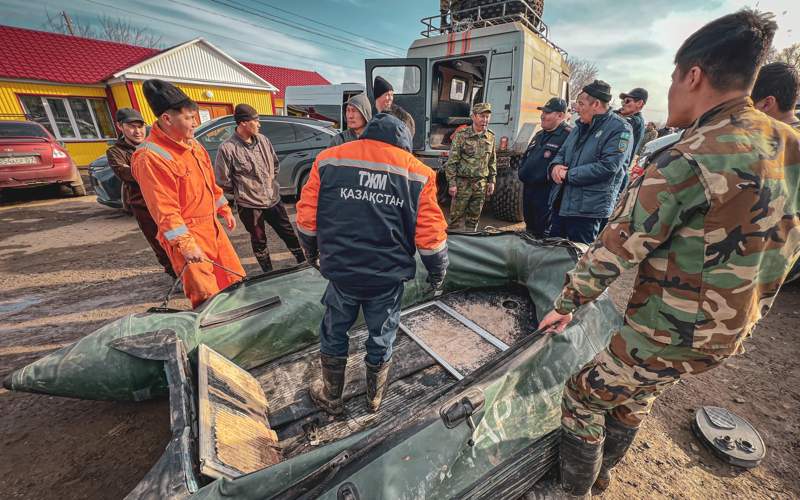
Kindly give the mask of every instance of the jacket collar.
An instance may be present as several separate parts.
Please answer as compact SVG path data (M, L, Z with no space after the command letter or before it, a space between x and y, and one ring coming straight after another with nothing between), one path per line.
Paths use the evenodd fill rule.
M124 135L120 135L117 140L115 144L115 146L127 151L131 151L132 152L136 150L136 146L131 145L125 138Z
M748 108L753 108L753 100L748 96L740 96L721 103L707 111L696 120L689 130L694 130L697 128L729 115L740 112Z
M158 143L174 149L180 152L184 152L192 149L195 141L193 139L188 143L176 141L169 136L163 131L161 129L157 120L151 129L150 134Z

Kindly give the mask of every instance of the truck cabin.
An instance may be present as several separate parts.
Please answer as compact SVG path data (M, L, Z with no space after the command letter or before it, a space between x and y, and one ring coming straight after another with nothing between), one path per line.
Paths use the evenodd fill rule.
M429 139L431 148L444 150L449 149L454 132L463 126L471 125L471 110L474 103L483 102L486 76L487 61L484 55L464 58L447 60L436 62L432 68L431 116L430 135Z

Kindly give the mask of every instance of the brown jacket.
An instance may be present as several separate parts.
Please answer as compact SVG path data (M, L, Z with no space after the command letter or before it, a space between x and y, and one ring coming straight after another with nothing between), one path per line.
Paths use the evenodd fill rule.
M235 133L219 147L214 166L217 183L226 193L233 194L235 202L239 206L251 208L270 208L280 201L279 185L276 178L279 170L279 161L272 144L266 136L259 134L253 137L255 144L247 144Z
M124 137L120 137L115 144L108 149L106 155L110 166L114 172L122 180L122 197L124 205L130 207L146 207L145 201L141 193L141 189L131 173L131 158L136 148L127 142Z

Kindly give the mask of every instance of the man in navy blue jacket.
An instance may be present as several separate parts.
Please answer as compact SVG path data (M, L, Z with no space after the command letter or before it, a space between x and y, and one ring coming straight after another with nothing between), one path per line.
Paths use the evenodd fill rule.
M524 187L523 196L523 213L527 232L537 238L545 238L545 232L549 225L550 215L550 191L553 185L548 175L549 165L561 148L572 129L565 123L567 104L564 99L552 98L542 107L537 107L541 112L541 128L534 136L522 160L518 173L519 178L523 183Z
M632 128L626 120L610 110L611 88L606 82L596 80L583 88L577 99L577 110L579 117L577 124L552 162L550 168L550 176L556 184L550 195L550 203L553 208L550 235L588 244L593 242L610 215L617 200L633 150Z
M405 123L391 114L378 113L368 124L358 140L327 149L318 155L297 205L297 223L300 240L308 259L330 282L322 299L326 309L320 328L320 361L323 376L310 387L309 395L316 404L329 413L338 415L344 412L343 394L349 344L348 332L362 310L369 336L365 343L366 391L369 412L378 412L388 383L393 346L400 319L400 309L405 281L415 278L417 267L414 256L417 252L428 273L427 280L435 290L442 286L448 263L446 221L437 201L436 174L411 154L413 120L407 114L397 113L408 119Z

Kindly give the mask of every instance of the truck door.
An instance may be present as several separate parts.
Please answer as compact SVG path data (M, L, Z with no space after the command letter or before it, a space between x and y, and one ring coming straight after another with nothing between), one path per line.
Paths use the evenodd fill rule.
M512 87L512 52L494 52L491 57L489 77L487 84L486 101L492 104L491 124L506 124L509 122Z
M375 77L380 76L387 80L394 89L394 103L406 110L415 119L415 133L413 139L413 150L421 150L425 149L425 139L427 135L427 127L426 108L428 99L427 58L410 58L408 59L369 59L365 61L366 87L368 97L374 106L373 84Z

